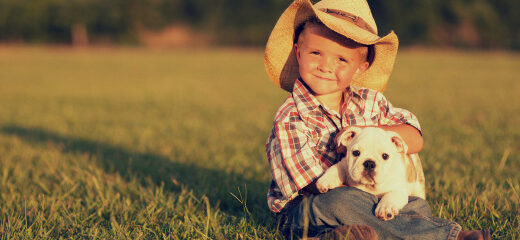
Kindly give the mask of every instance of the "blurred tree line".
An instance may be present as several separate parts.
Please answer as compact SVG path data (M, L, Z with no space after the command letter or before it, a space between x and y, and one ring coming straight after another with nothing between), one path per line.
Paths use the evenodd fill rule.
M175 24L186 26L195 31L211 36L212 43L220 45L259 46L264 45L271 30L279 16L292 1L287 0L109 0L0 0L0 42L54 43L93 42L105 42L127 44L139 44L138 32L142 30L159 30ZM380 36L394 29L403 45L422 45L449 46L473 48L493 48L520 49L520 0L368 0L379 28Z

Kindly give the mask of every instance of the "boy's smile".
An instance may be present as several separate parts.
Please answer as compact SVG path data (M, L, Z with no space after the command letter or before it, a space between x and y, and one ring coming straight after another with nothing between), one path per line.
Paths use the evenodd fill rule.
M354 47L349 40L322 26L311 24L306 26L299 38L298 42L294 46L299 66L299 72L302 79L311 89L316 98L330 107L334 107L338 105L341 98L341 94L349 85L355 75L364 71L368 68L368 63L365 56L361 53L360 47Z

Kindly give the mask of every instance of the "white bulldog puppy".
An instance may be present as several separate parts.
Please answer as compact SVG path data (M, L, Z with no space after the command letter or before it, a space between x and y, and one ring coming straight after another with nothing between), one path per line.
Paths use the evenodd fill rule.
M317 189L322 193L342 185L352 186L377 196L380 200L375 210L375 215L379 218L386 221L394 218L407 203L409 196L415 196L425 199L425 186L424 175L418 154L406 154L407 146L404 141L397 133L374 127L361 128L357 127L348 127L338 133L335 140L338 153L345 154L341 161L329 168L316 182Z

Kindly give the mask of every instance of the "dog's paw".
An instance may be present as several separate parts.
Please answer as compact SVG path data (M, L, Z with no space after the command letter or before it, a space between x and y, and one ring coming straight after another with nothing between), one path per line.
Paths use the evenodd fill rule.
M324 193L331 189L341 186L343 182L339 170L338 164L331 166L316 182L316 188L321 192L319 193Z
M328 191L330 188L330 184L328 184L326 179L322 177L323 178L318 179L318 181L316 183L316 187L320 193L324 193Z
M335 176L331 174L325 174L321 178L320 177L316 183L316 187L320 193L324 193L331 189L333 189L342 185L342 183L340 179Z
M389 201L380 201L375 210L375 216L379 218L384 221L387 221L392 219L399 214L399 210L400 210L397 205Z

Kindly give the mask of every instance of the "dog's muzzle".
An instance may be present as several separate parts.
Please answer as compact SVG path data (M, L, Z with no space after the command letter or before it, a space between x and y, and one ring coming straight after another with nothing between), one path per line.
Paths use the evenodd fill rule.
M363 162L363 170L362 175L365 180L368 181L367 184L375 184L375 180L376 170L375 172L376 165L375 161L371 160L372 159L368 159Z
M370 160L366 160L363 164L365 170L367 171L371 171L376 167L376 163L374 161Z

